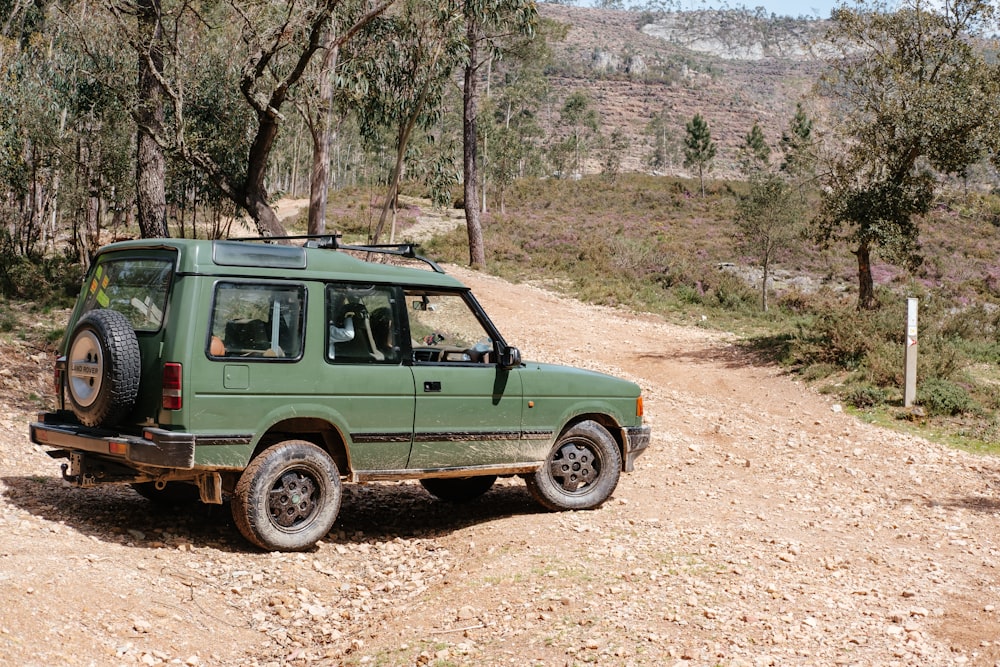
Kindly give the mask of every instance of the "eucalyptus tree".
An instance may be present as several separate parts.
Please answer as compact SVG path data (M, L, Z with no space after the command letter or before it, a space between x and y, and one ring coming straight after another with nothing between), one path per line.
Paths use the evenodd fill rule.
M646 134L652 137L654 147L647 160L647 164L654 170L660 171L672 168L680 155L679 141L673 129L673 124L669 110L665 108L652 116L646 126Z
M841 240L853 245L858 267L858 308L877 308L871 269L872 252L881 252L886 259L916 266L920 216L928 211L934 199L939 174L956 173L980 157L983 147L998 142L996 111L1000 98L1000 71L976 39L996 31L995 9L987 0L950 0L933 6L921 0L905 0L895 12L883 4L863 5L855 9L839 8L833 12L830 41L844 50L823 80L823 91L828 94L846 147L831 159L831 170L825 175L818 233L823 241Z
M465 23L467 55L464 70L463 101L463 167L464 199L471 267L485 267L485 253L480 216L480 203L478 189L478 120L480 68L503 57L507 46L517 37L532 35L538 19L535 3L531 0L460 0L462 13Z
M505 212L506 196L514 180L527 174L538 175L542 173L541 144L545 136L538 119L539 110L552 93L546 70L553 60L552 44L565 39L570 26L550 19L540 18L532 34L515 36L514 41L505 48L504 59L494 64L488 84L491 91L480 117L480 126L483 136L483 201L488 187L492 185L496 192L495 198L501 213Z
M360 0L364 6L351 23L335 24L330 19L348 0L324 0L272 2L265 0L230 0L220 3L195 0L161 1L157 16L161 40L156 43L163 53L162 70L154 60L148 31L138 30L132 21L136 3L105 0L105 7L117 22L120 34L140 57L144 56L165 100L165 124L159 127L156 116L132 113L138 128L170 156L200 169L221 193L249 213L261 235L282 235L286 231L269 206L266 179L271 154L284 117L284 109L320 50L339 48L390 6L393 0ZM219 130L228 124L235 132L223 138ZM242 159L233 160L233 146L240 148ZM137 97L133 110L142 108Z
M109 81L93 76L88 65L89 58L62 14L51 12L32 21L17 21L17 25L30 32L12 35L11 47L0 60L0 106L6 110L0 123L0 178L8 194L2 201L15 204L2 215L9 225L8 234L20 254L33 257L46 246L53 250L57 233L56 224L64 210L73 224L68 237L79 258L86 259L99 243L103 220L109 214L121 223L126 209L122 201L132 193L126 174L131 136L126 110ZM101 56L109 69L122 70L121 52L110 48Z
M550 157L559 172L563 174L567 171L575 175L582 172L584 160L588 157L593 141L599 137L599 113L593 106L590 98L585 92L578 90L570 94L560 111L560 119L564 125L568 127L569 134L550 151Z
M378 222L370 237L370 242L377 243L391 217L394 222L400 185L404 170L408 148L416 130L432 131L438 124L442 113L441 102L453 72L465 54L463 19L460 8L448 0L433 4L422 0L405 0L395 11L372 23L346 55L343 74L345 101L354 106L362 134L371 146L379 144L385 129L392 128L394 157L385 198Z

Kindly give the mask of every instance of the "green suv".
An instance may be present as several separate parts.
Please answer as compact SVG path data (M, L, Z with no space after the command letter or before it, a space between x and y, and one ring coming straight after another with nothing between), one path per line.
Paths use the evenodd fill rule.
M268 550L305 550L329 533L339 511L342 482L417 479L431 495L446 501L468 501L488 491L498 476L522 475L532 495L548 509L590 509L602 504L650 441L649 427L643 425L641 391L636 384L589 371L522 361L518 349L507 344L466 286L414 252L413 246L345 246L334 236L272 242L151 239L111 244L96 254L68 324L55 371L59 410L43 414L30 427L31 439L55 458L66 458L62 477L78 487L126 483L151 500L189 498L219 504L228 495L237 527L251 543ZM430 269L361 260L346 250L399 255L426 262Z

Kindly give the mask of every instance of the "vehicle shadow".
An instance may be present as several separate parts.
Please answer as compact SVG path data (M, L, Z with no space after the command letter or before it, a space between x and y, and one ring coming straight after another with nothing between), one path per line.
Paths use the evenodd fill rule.
M989 514L991 515L1000 514L1000 499L981 496L970 496L966 497L958 497L932 504L937 505L942 505L951 509L960 509L981 514Z
M198 502L151 502L126 486L108 486L86 489L70 487L57 478L36 476L0 477L4 485L3 496L6 502L40 519L58 523L98 540L141 548L175 547L185 544L195 547L209 547L231 552L260 552L241 537L231 517L229 505L208 505ZM474 525L513 516L546 512L529 495L522 482L501 481L482 497L465 504L451 504L434 499L415 482L400 482L363 485L344 484L340 515L324 541L334 543L364 540L378 542L401 538L428 538L447 534Z

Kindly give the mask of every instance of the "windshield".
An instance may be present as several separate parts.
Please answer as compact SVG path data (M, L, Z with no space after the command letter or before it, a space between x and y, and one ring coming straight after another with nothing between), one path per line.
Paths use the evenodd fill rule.
M161 328L173 265L173 260L144 258L124 258L120 259L101 259L92 271L89 282L85 285L86 295L81 316L91 310L105 308L118 311L126 317L136 331L155 332Z

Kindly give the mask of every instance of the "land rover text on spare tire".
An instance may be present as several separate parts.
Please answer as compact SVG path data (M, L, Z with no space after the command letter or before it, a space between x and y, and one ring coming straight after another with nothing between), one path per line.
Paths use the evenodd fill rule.
M256 240L150 239L109 244L96 255L66 329L55 371L58 406L30 425L31 440L63 462L63 478L73 486L130 485L150 502L189 500L220 504L228 497L236 526L249 542L265 550L307 550L329 533L340 509L342 484L413 479L442 502L469 502L488 492L499 476L522 476L532 497L549 510L598 508L650 442L650 428L643 424L641 389L632 382L581 369L522 361L519 349L508 344L467 287L415 252L413 245L348 246L335 236L285 238L282 245ZM391 263L366 262L355 255L374 253L398 257Z

